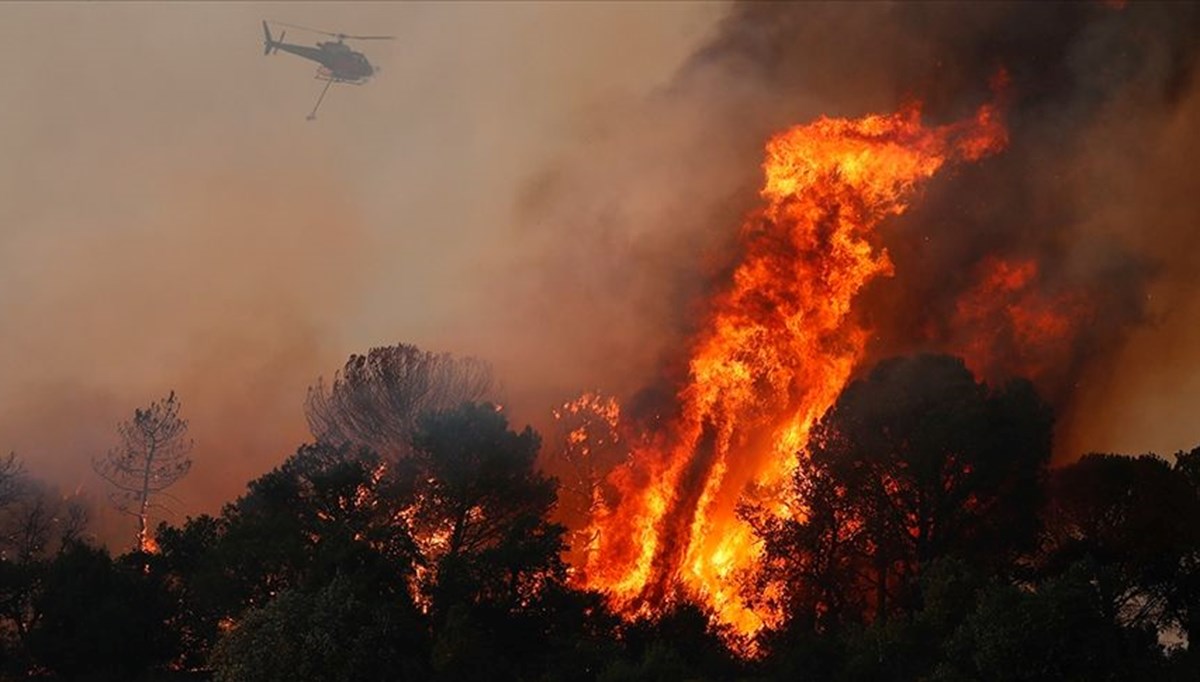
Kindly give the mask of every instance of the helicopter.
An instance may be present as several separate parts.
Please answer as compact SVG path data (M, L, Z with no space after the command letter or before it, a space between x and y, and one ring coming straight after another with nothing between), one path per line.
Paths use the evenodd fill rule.
M283 51L317 62L319 66L315 78L327 81L307 119L314 120L318 109L331 85L338 83L361 85L380 70L369 62L364 54L350 48L344 40L391 40L395 36L360 36L324 31L281 22L271 22L281 26L294 28L336 38L336 41L318 42L315 47L285 43L286 31L281 32L278 40L274 39L269 29L268 23L265 19L262 23L264 35L264 56Z

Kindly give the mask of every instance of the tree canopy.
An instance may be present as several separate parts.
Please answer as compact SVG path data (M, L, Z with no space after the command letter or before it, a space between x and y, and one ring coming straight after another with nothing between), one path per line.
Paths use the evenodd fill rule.
M487 399L492 391L493 381L489 366L479 360L423 351L413 345L399 344L394 346L372 348L366 355L352 355L328 385L321 379L309 388L304 407L310 430L317 441L337 445L348 443L369 448L387 458L395 459L408 454L418 420L427 413L453 408L462 403Z
M920 604L918 575L929 562L954 553L1004 569L1023 551L1032 548L1037 540L1040 478L1050 456L1052 417L1027 382L1015 382L995 390L977 382L958 358L924 355L883 361L864 378L852 383L814 427L793 478L791 491L801 512L796 518L782 519L759 509L748 514L765 541L768 568L763 579L781 584L788 616L822 628L840 620L885 619L894 611L909 611Z
M604 597L573 585L563 527L554 521L560 486L539 467L540 437L530 428L512 429L503 410L487 402L431 403L388 437L405 438L403 447L382 454L358 439L326 439L300 446L216 514L158 526L154 544L117 557L88 543L78 507L25 475L14 456L0 464L0 679L45 675L58 679L211 679L226 682L273 680L791 680L1185 680L1200 675L1200 655L1180 644L1200 635L1200 448L1166 458L1094 454L1048 469L1053 416L1027 381L991 386L977 380L957 358L926 355L886 360L851 384L814 426L785 493L795 515L782 518L777 507L741 509L763 543L763 572L742 585L750 602L779 616L754 642L737 642L685 594L638 618L610 612Z

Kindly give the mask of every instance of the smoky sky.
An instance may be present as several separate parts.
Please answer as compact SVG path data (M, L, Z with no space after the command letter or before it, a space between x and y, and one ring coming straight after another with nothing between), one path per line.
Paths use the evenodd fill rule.
M489 305L478 292L509 287L504 257L525 248L511 237L512 204L525 180L576 137L594 109L639 98L668 78L723 13L723 5L318 3L3 3L0 11L0 306L0 451L16 450L32 474L105 507L104 492L89 463L114 443L116 422L175 389L195 442L193 471L173 491L173 522L198 512L214 512L242 492L247 481L278 464L308 437L302 407L306 387L370 347L401 342L493 360L510 386L525 380L496 350L501 330L478 322ZM350 33L395 35L395 40L357 44L382 71L367 85L331 89L315 122L304 121L320 89L313 64L285 54L262 56L263 18ZM97 511L97 534L118 539L132 524ZM286 40L310 45L323 37L288 28Z
M989 256L1038 264L1037 292L1048 300L1086 300L1090 317L1053 361L1039 388L1059 413L1056 456L1067 460L1089 450L1172 453L1200 442L1200 433L1186 407L1200 392L1195 259L1200 213L1193 153L1200 138L1196 68L1200 13L1193 5L1136 3L1121 8L1104 3L747 3L736 5L714 34L655 95L597 126L594 141L529 185L524 227L549 246L532 251L528 266L539 273L524 299L546 340L522 345L531 356L572 358L562 363L617 394L667 396L649 403L661 409L682 375L688 339L703 319L703 303L737 261L736 226L756 200L762 144L772 133L821 115L860 116L919 100L931 125L956 121L997 96L991 87L1000 72L1008 83L999 97L1011 138L1008 150L979 164L951 169L931 182L905 215L884 227L881 239L896 263L897 276L876 281L859 302L864 321L874 332L870 357L957 348L964 333L944 323ZM996 347L1011 367L1020 367L1029 348Z
M1103 302L1106 313L1074 355L1055 396L1066 419L1060 450L1171 451L1200 443L1190 406L1200 395L1200 289L1195 274L1200 190L1195 7L1177 4L821 3L511 3L388 3L0 4L0 449L16 449L35 474L101 501L89 461L111 444L115 422L173 389L181 395L197 446L175 516L218 509L307 438L301 406L305 387L357 352L400 341L491 361L513 421L543 426L550 406L590 388L614 393L649 415L669 409L704 302L737 261L737 226L756 202L763 144L771 134L822 115L859 116L920 98L932 124L958 119L992 96L987 83L1000 66L1009 71L1011 147L995 159L939 177L884 236L898 273L866 294L881 310L866 321L879 330L878 355L920 349L922 321L937 318L986 252L1037 258L1047 287L1081 290ZM397 37L359 47L383 70L372 83L331 90L316 122L303 120L320 89L311 64L287 55L261 56L261 19ZM317 38L288 28L288 40L311 44Z

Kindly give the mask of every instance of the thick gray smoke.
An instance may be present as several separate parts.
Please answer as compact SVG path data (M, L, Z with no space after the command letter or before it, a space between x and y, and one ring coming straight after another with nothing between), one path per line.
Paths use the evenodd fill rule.
M563 388L593 385L627 396L651 384L646 403L661 411L680 373L687 340L703 310L703 299L737 258L734 237L742 214L754 204L763 142L774 132L821 115L852 116L893 111L907 99L923 101L926 121L940 124L961 118L992 97L988 86L1002 69L1009 82L1004 96L1011 139L1007 153L936 179L908 213L886 228L883 240L896 264L896 277L879 281L864 295L860 311L876 332L872 353L876 357L920 350L959 350L981 334L992 337L990 379L1035 370L1042 390L1060 412L1059 457L1075 457L1084 449L1172 450L1194 444L1200 433L1175 409L1113 429L1113 415L1127 413L1157 385L1146 380L1166 352L1179 373L1196 375L1200 354L1181 345L1200 299L1191 267L1198 242L1200 180L1191 169L1200 140L1200 92L1194 75L1200 38L1200 7L1176 4L990 3L765 3L737 5L714 37L653 100L610 116L581 148L531 184L525 205L523 241L535 244L521 322L536 333L518 346L530 366L538 358L561 364ZM1045 348L1024 346L1012 335L950 322L995 259L1034 265L1025 294L1042 307L1084 320L1071 334ZM1175 400L1186 404L1200 392L1195 382L1170 387Z

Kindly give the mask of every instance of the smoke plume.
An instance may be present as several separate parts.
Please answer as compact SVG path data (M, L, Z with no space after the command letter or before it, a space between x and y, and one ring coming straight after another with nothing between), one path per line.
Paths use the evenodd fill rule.
M563 390L598 387L619 395L671 395L686 368L679 366L708 294L726 285L724 277L738 258L733 241L742 216L755 204L762 144L774 132L821 115L850 116L893 111L906 101L919 100L931 124L962 118L999 88L1011 141L1008 152L937 178L907 213L883 231L897 274L872 284L858 303L859 314L875 333L869 351L874 358L927 349L971 355L971 339L987 338L989 362L972 367L993 382L1014 374L1032 375L1060 414L1058 457L1141 440L1141 447L1180 448L1200 436L1163 423L1178 411L1138 421L1138 434L1116 434L1097 417L1123 411L1153 385L1144 374L1166 365L1196 367L1200 358L1177 341L1198 296L1190 264L1196 243L1195 177L1186 150L1196 148L1198 10L1187 5L1136 3L1121 8L1099 3L872 4L750 3L734 7L713 38L652 99L614 112L596 123L587 142L529 184L517 235L532 245L519 322L536 334L521 337L522 364L559 363ZM1067 335L1054 335L1059 314L1081 319ZM991 310L967 310L972 297L997 301ZM1003 295L983 293L990 279L999 281ZM1188 385L1177 396L1186 401L1197 389Z

